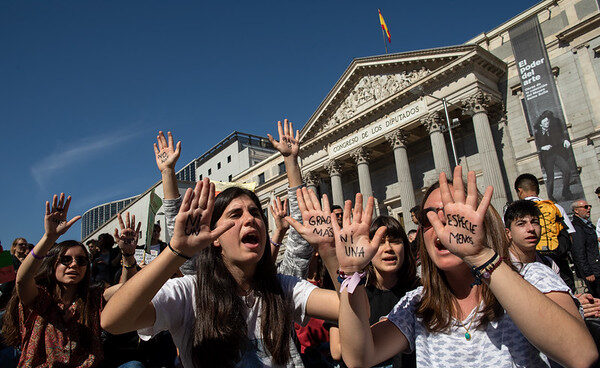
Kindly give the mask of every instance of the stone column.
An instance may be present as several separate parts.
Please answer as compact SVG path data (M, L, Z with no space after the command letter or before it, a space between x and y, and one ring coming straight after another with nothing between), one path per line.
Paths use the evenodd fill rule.
M332 195L332 203L339 206L344 207L344 198L342 184L341 176L342 170L341 164L336 160L332 159L325 163L324 168L329 174L331 179Z
M492 199L492 205L500 212L507 201L506 190L502 178L502 173L494 142L487 111L491 103L491 96L480 91L463 101L464 112L472 116L477 146L481 163L484 184L486 187L490 185L494 187L494 191Z
M363 196L363 206L366 206L367 201L369 196L373 196L373 192L372 187L368 161L370 158L370 152L363 147L359 147L352 151L351 154L357 165L360 192Z
M305 184L306 184L307 189L312 190L319 198L319 193L318 188L320 180L319 176L314 172L305 172L303 175L303 179Z
M439 112L434 112L421 120L422 124L426 127L430 135L431 146L434 159L435 169L437 173L445 172L448 178L452 178L452 173L444 137L441 129L441 125L443 122Z
M600 85L596 76L592 63L589 50L589 44L585 44L580 47L573 49L573 53L576 54L579 62L580 74L588 99L594 126L596 130L600 128L600 104L597 102L600 101Z
M407 141L407 135L401 128L385 135L385 137L393 150L401 200L405 231L417 228L411 220L410 209L415 206L416 202L407 153L407 149L406 145Z

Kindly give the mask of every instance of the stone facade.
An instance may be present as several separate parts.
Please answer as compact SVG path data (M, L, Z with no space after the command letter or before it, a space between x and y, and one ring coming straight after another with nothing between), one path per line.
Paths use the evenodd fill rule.
M409 219L409 209L421 200L424 190L436 180L440 172L450 172L457 162L467 169L477 172L481 191L488 185L494 185L493 205L499 210L516 196L512 188L515 178L522 173L529 172L543 179L534 139L525 120L520 83L508 34L510 27L531 16L538 16L559 92L585 194L592 204L595 200L594 191L600 184L596 178L600 172L600 12L596 1L588 0L568 0L564 1L543 1L493 30L469 40L465 45L359 58L353 61L301 130L301 166L307 184L320 193L327 193L334 204L341 204L358 192L376 197L377 213ZM286 176L278 176L257 187L257 193L264 202L274 192L283 193ZM242 181L268 169L272 159L251 168L235 179ZM442 100L446 101L456 155L455 160ZM595 220L600 214L596 205L591 215ZM405 219L403 224L409 229L414 226ZM546 192L542 182L542 196Z

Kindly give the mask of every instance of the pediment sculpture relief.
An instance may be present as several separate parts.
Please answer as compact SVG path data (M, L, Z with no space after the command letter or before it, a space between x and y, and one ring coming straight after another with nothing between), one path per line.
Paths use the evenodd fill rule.
M377 103L405 88L432 72L423 66L421 69L394 74L378 75L368 75L359 80L354 88L327 122L321 126L318 133L328 130L349 119Z

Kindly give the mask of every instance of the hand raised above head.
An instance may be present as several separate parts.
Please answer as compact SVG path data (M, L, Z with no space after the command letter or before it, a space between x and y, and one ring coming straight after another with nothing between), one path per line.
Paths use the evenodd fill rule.
M369 237L369 231L372 219L374 204L374 197L369 197L365 210L363 212L363 198L361 193L356 193L354 209L352 211L352 202L348 200L345 204L343 219L343 228L340 228L336 220L335 215L330 215L331 221L333 227L336 251L337 256L341 270L346 273L359 272L364 270L376 253L386 231L386 227L382 226L375 233L372 240Z
M454 173L454 179L451 187L448 182L445 173L440 173L440 191L443 207L438 213L428 212L427 217L441 243L452 253L459 257L472 266L479 266L490 258L491 249L485 243L485 232L483 226L485 215L490 203L493 191L491 185L487 188L480 202L478 204L478 193L475 173L471 170L468 174L467 185L467 195L465 196L464 184L462 176L462 166L456 166ZM443 223L440 217L446 219Z
M171 132L167 132L168 140L165 137L162 131L159 131L157 138L157 143L154 144L154 150L157 166L161 172L167 169L175 170L174 169L177 161L180 155L181 147L181 141L177 142L177 146L174 146L174 141Z
M303 238L310 244L322 251L318 248L324 245L331 247L334 241L333 234L333 229L331 224L330 209L329 202L326 194L323 195L323 210L316 195L313 191L304 187L296 190L298 205L302 215L302 223L297 221L290 216L286 216L286 219Z
M81 216L76 216L67 222L67 218L68 210L70 205L71 197L69 196L65 199L65 194L61 192L60 198L56 195L53 196L52 207L50 207L50 203L46 200L46 208L44 222L45 231L46 235L53 238L57 238L64 234L73 224L81 218Z
M226 231L235 225L233 221L226 221L222 224L214 229L210 231L210 223L214 207L215 195L215 187L207 177L204 180L197 183L194 189L188 188L183 199L179 212L176 218L174 229L174 234L171 240L171 246L179 252L186 256L191 257L197 254L203 249L207 247L215 240Z
M284 119L283 128L280 120L277 124L278 126L279 141L275 140L270 134L267 134L268 137L273 146L285 157L297 157L299 152L299 132L297 129L294 137L294 130L291 122L288 121L288 119Z
M135 215L130 216L129 212L125 212L125 223L120 213L117 214L118 222L119 220L120 231L115 227L114 233L114 237L122 253L129 255L135 252L137 245L139 237L139 233L141 226L141 222L138 222L137 227L134 231L135 223Z
M276 229L283 231L287 231L290 225L285 219L286 215L287 217L288 200L287 198L282 202L279 197L275 197L269 207L271 213L274 219Z

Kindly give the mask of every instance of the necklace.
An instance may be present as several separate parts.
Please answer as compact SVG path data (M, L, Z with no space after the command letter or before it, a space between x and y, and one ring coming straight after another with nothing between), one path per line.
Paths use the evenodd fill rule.
M476 309L474 314L469 323L468 327L465 326L462 322L463 321L459 321L461 325L466 331L466 332L464 335L465 339L468 341L470 341L471 337L470 330L472 324L474 320L477 316L478 311L481 304L479 304Z

